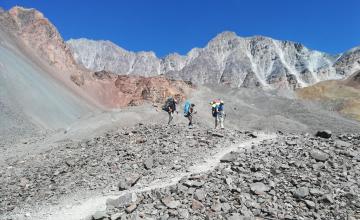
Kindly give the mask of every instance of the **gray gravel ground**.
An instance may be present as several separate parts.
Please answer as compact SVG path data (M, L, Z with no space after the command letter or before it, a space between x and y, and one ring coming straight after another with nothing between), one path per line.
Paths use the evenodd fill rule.
M55 204L60 197L80 191L93 191L97 192L125 190L138 183L146 183L156 180L167 179L174 173L185 172L188 167L201 161L212 153L218 151L223 147L245 140L249 137L241 131L231 130L213 131L197 124L192 130L183 125L140 125L135 127L118 129L79 143L67 143L62 146L38 154L26 156L20 159L8 159L5 166L0 170L0 193L1 197L0 204L0 213L5 214L47 204Z
M243 151L230 153L221 158L221 164L213 171L194 175L183 179L175 185L168 187L119 197L117 202L109 203L105 212L98 212L93 215L93 219L217 219L226 219L230 220L247 219L341 219L355 220L360 218L360 135L345 134L329 139L324 139L307 135L294 135L288 136L280 135L277 139L265 141L259 145Z

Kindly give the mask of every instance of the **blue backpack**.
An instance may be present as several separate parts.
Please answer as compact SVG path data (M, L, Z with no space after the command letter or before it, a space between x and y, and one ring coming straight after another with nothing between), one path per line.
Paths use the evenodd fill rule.
M186 101L184 105L184 116L185 116L189 113L191 104L189 101Z
M224 106L225 105L222 104L218 105L218 111L224 111Z

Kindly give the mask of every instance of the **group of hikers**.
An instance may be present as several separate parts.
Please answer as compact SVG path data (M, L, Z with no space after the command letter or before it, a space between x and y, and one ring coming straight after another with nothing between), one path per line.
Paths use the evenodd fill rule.
M224 109L224 104L223 100L219 99L214 99L214 100L210 102L211 109L211 113L215 120L215 130L219 125L221 129L224 129L224 120L226 115ZM169 124L170 124L174 117L175 112L178 113L177 109L178 101L178 100L172 97L169 97L166 101L162 109L167 112L169 116L168 123ZM195 104L190 102L191 101L187 100L184 105L184 115L188 120L189 121L188 125L190 129L193 125L193 115L197 113L195 109Z

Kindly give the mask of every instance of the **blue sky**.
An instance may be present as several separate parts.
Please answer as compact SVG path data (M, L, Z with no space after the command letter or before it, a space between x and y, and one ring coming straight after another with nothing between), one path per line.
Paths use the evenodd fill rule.
M172 52L177 52L185 55L192 47L204 47L208 41L219 33L226 30L233 31L242 36L262 35L284 40L290 40L302 43L307 47L335 54L360 45L360 0L230 0L80 0L1 0L0 6L7 9L15 5L36 8L45 14L56 26L65 39L85 37L92 39L102 39L112 41L126 49L135 51L146 50L152 50L160 57Z

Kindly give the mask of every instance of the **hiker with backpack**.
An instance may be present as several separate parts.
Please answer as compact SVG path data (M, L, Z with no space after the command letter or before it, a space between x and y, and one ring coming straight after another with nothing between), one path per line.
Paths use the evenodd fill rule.
M215 129L219 123L220 124L220 128L223 129L224 129L224 122L226 115L224 111L224 103L221 99L220 103L217 108L217 123L215 125Z
M189 102L191 101L186 101L184 107L184 117L186 117L189 121L189 125L188 123L189 128L191 128L193 124L192 122L193 116L196 112L194 109L195 108L195 104L191 103Z
M162 109L167 112L168 112L169 117L168 124L168 126L171 122L173 118L174 112L176 111L178 113L176 110L177 100L172 97L169 97L165 103Z
M217 128L220 123L221 130L222 129L224 129L224 121L226 114L225 116L224 107L224 103L223 101L219 99L215 99L214 101L210 102L210 103L212 107L212 116L214 117L215 121L215 129Z

